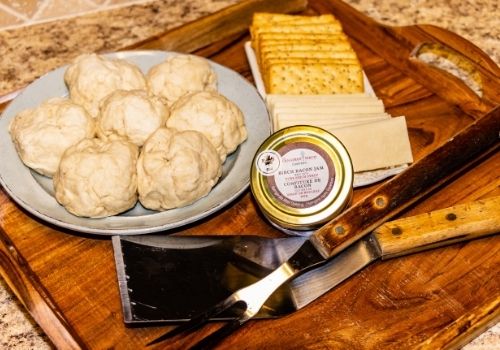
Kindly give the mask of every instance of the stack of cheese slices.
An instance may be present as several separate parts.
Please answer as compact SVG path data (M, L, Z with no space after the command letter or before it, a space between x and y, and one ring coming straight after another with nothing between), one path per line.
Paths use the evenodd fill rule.
M383 102L373 94L366 94L362 67L339 22L332 15L304 16L264 13L255 13L250 29L253 49L266 92L266 99L274 132L293 125L311 125L323 128L336 136L345 145L351 156L355 173L367 172L400 166L413 161L406 123L404 117L392 117L385 112Z

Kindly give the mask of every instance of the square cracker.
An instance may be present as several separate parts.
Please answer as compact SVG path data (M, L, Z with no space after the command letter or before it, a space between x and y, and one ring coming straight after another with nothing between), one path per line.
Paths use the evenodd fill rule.
M353 50L342 50L338 51L328 50L325 51L321 50L302 50L284 51L277 50L273 51L267 51L262 53L261 58L262 62L266 61L266 59L279 58L319 58L342 59L357 59L357 56Z
M329 23L325 24L310 24L290 25L286 24L282 25L276 25L270 24L257 27L252 27L251 30L252 40L256 40L257 42L260 40L259 35L262 33L297 33L301 34L314 33L322 33L333 34L342 32L342 28L340 23Z
M353 58L319 58L309 57L305 58L295 57L279 57L277 58L271 58L261 61L261 68L262 66L261 72L262 78L266 87L271 85L271 72L270 74L271 67L278 65L284 66L289 65L305 65L303 66L319 65L323 66L334 65L337 67L343 65L355 65L360 66L359 62L357 57Z
M317 40L338 39L339 41L344 40L348 40L346 35L342 32L334 33L335 34L327 33L291 33L269 32L260 32L259 35L260 40L264 41L269 40L292 40L296 41L305 40Z
M277 24L285 22L290 23L299 24L322 23L328 23L339 22L334 16L330 14L326 14L317 16L309 16L293 15L274 13L265 13L259 12L254 14L252 20L252 25L256 26L265 25L270 23Z
M338 64L334 63L326 64L304 64L276 63L269 66L267 91L271 94L289 94L296 95L350 93L364 92L362 68L356 64Z
M265 32L259 35L260 40L253 40L252 45L257 56L259 56L261 47L280 44L319 44L317 43L326 44L335 44L339 43L339 45L345 47L346 49L351 48L350 44L346 36L341 33L330 34L326 33L271 33Z
M309 42L302 42L298 43L294 42L268 43L263 43L260 48L259 53L274 51L349 51L353 49L348 42L323 42L317 41L315 42L311 41Z

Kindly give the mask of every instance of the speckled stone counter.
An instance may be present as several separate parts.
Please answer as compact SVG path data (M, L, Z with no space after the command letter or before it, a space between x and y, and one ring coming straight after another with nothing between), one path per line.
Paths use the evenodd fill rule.
M0 31L1 58L0 63L0 97L23 87L41 75L55 68L68 63L75 57L82 53L89 52L108 52L118 50L151 37L160 35L166 31L241 1L242 0L191 0L187 1L171 0L157 0L142 4L138 4L106 11L97 12L78 17L63 19L54 22L44 23L18 29L11 29Z
M47 26L35 26L21 30L0 31L1 58L0 63L0 96L22 87L41 74L69 61L79 53L87 51L111 51L124 47L137 40L142 40L240 1L234 0L191 0L187 1L167 0L158 0L147 4L137 5L60 21L51 24L50 30L46 31ZM482 49L498 64L500 60L500 12L498 0L346 0L352 5L380 22L391 25L432 24L448 29L462 36ZM0 349L52 349L51 343L34 323L5 283L0 278ZM466 346L466 350L489 350L500 349L500 325L497 324Z

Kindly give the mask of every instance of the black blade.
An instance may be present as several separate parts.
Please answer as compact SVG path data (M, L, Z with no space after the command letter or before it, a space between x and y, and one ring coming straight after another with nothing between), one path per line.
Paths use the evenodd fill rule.
M121 237L115 236L113 241L124 319L126 325L144 325L149 323L168 322L185 323L196 315L224 299L236 291L258 281L277 267L300 247L305 239L296 237L273 239L254 236L231 236L193 237L145 236ZM296 310L289 286L283 286L267 301L257 317L274 318ZM213 321L232 320L237 316L229 309L212 318Z

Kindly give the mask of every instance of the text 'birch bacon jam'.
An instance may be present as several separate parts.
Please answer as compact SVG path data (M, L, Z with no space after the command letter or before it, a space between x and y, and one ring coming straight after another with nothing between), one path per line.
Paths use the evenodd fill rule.
M264 141L257 151L252 164L251 173L251 190L262 212L272 225L284 232L289 234L306 236L316 229L336 216L349 204L352 197L353 182L354 174L351 159L345 147L335 136L320 128L300 125L288 127L277 132Z

